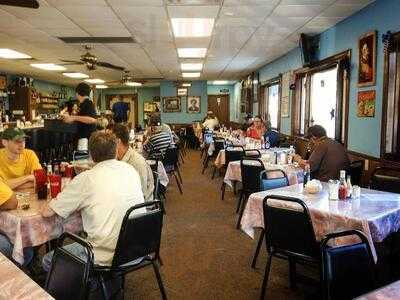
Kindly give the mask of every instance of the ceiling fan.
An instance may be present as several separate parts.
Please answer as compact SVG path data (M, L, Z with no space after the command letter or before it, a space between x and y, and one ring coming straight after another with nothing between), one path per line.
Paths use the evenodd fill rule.
M68 60L60 60L65 63L60 65L86 65L87 69L91 71L91 70L95 70L98 66L115 70L119 70L122 71L126 68L118 66L106 62L98 61L98 58L93 54L89 52L92 48L87 45L83 48L85 48L86 52L85 54L81 55L80 61Z
M133 83L138 83L142 84L148 82L159 81L165 79L163 78L137 78L133 76L129 70L124 70L122 76L120 80L106 82L106 84L117 85L129 85L130 83L133 85L135 84Z
M39 8L39 4L37 0L0 0L0 5L4 5L29 8L37 9Z

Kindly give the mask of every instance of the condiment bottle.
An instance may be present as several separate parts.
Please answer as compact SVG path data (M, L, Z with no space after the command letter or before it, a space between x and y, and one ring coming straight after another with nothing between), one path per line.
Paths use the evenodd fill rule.
M340 173L340 177L339 194L339 199L342 200L346 199L347 195L347 191L346 176L346 172L345 170L341 170Z
M351 176L349 175L348 174L346 183L347 187L347 198L351 198L352 196L352 192L353 188L351 182Z

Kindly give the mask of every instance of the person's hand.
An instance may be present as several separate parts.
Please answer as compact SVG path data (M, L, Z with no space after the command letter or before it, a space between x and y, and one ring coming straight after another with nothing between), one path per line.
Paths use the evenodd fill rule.
M302 159L300 155L296 154L293 156L293 161L299 163L303 160Z
M74 117L69 115L63 115L62 118L63 116L63 121L66 123L73 123L74 121Z

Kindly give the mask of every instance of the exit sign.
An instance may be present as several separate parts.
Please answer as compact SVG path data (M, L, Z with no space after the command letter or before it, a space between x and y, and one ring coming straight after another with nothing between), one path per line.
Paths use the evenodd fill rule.
M221 88L220 93L225 94L229 94L229 89L222 89Z

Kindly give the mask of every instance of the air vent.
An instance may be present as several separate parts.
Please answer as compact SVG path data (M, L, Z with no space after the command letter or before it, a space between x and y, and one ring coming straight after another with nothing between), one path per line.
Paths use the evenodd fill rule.
M58 37L59 39L68 44L95 44L99 43L104 44L108 44L113 43L111 44L124 43L136 43L136 40L132 37Z
M206 6L204 5L211 6L221 6L223 1L224 0L167 0L167 5L197 5Z

